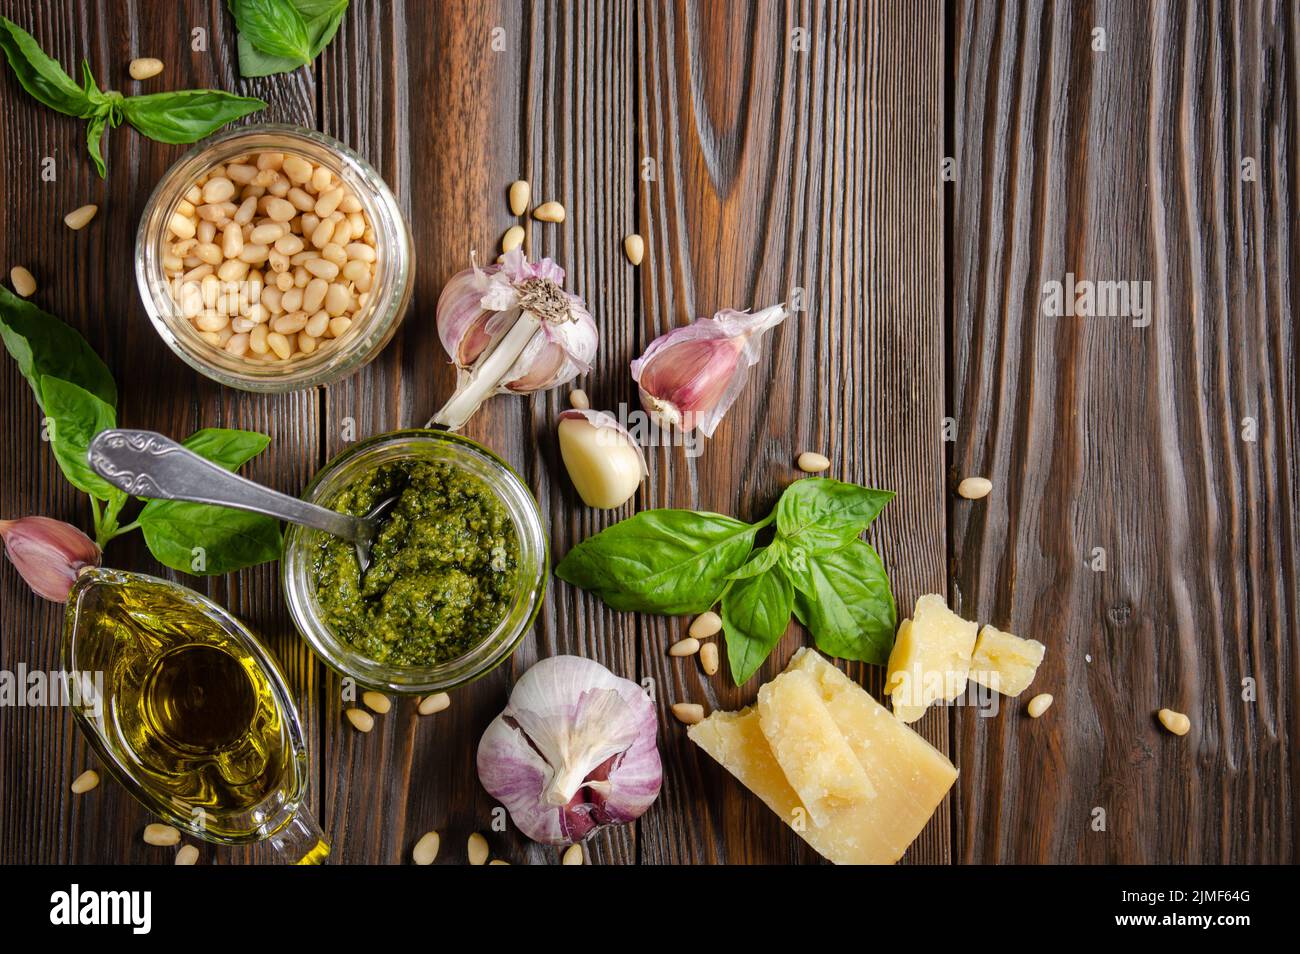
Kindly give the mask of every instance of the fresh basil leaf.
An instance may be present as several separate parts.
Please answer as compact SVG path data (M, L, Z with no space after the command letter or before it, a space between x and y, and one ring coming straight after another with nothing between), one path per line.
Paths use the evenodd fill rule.
M101 178L106 178L106 166L101 149L101 140L109 120L109 111L107 106L102 112L91 118L87 125L87 149Z
M155 558L170 568L195 575L217 575L277 559L282 547L280 528L276 521L268 517L232 509L177 501L153 500L143 508L138 519L147 545Z
M315 59L336 34L348 6L348 0L292 0L306 26L310 48L309 62ZM242 32L237 38L239 67L241 75L245 77L256 77L291 72L304 64L300 61L268 54L258 49Z
M68 481L80 490L106 501L117 491L92 469L85 458L91 439L101 431L116 426L116 413L113 407L78 385L46 374L40 380L42 403L47 420L47 434L56 460Z
M117 401L116 385L109 369L80 334L67 324L0 285L0 337L34 392L38 403L44 408L40 378L47 376L58 378L79 386L110 406L115 406Z
M556 568L558 578L594 592L614 609L672 615L702 612L715 603L726 585L728 576L742 565L752 549L757 527L719 514L682 510L662 509L641 512L574 546Z
M747 579L765 572L773 566L777 564L786 546L782 539L776 538L770 545L755 550L747 562L739 569L729 575L728 579L733 580Z
M894 493L825 478L807 478L796 481L785 490L777 505L777 527L780 535L803 546L818 549L835 549L855 538L873 521L887 503L894 497Z
M722 616L730 668L735 685L740 686L753 675L772 651L788 627L793 606L794 594L791 582L779 566L760 575L736 581L722 598Z
M143 134L157 141L172 144L192 143L213 133L223 125L266 107L266 101L253 97L245 97L214 90L186 90L128 97L121 103L126 120Z
M94 114L94 106L85 93L57 61L47 55L31 35L5 17L0 17L0 45L20 84L30 95L48 107L68 115L86 118Z
M805 553L803 574L795 578L794 613L811 632L819 649L832 656L886 666L893 645L896 628L896 608L883 562L873 548L863 540L856 540L837 550Z
M206 428L195 432L183 441L183 445L201 456L232 471L259 454L269 445L270 439L268 435L253 431L219 428Z
M261 52L290 60L301 66L310 61L311 47L304 18L291 0L229 0L229 7L235 19L238 32Z

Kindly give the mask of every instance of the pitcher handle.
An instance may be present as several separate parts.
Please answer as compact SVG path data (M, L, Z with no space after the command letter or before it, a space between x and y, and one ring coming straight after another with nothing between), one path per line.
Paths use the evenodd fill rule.
M330 844L311 814L301 808L285 826L270 836L268 840L270 844L283 861L291 864L304 865L319 865L325 861L330 851Z

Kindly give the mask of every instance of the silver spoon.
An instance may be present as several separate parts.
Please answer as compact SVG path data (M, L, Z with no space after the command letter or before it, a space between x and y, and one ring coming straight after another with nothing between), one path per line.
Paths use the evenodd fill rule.
M111 429L100 432L91 442L87 452L88 463L105 481L131 495L143 498L177 500L216 505L254 512L324 531L354 543L362 573L369 567L372 543L378 531L380 515L397 499L394 495L379 502L364 518L346 515L270 489L232 473L159 433L142 430Z

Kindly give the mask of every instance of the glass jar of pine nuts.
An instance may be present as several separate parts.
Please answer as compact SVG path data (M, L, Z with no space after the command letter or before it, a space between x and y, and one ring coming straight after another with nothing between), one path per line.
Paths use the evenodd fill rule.
M350 374L374 358L392 338L408 307L415 277L411 233L391 189L361 156L334 138L292 125L261 124L236 128L205 141L181 157L160 180L146 204L137 235L136 276L146 309L161 338L187 365L223 384L248 391L285 392L327 383Z

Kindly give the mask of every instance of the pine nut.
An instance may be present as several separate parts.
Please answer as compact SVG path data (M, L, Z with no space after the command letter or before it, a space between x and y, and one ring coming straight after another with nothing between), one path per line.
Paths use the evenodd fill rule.
M352 299L347 287L341 284L335 283L329 286L324 303L325 310L333 317L341 317Z
M242 231L237 223L232 221L223 228L222 235L222 253L226 259L237 258L242 250L244 245Z
M132 59L128 66L128 72L132 79L142 81L158 75L163 71L164 65L160 59L145 57Z
M489 866L508 866L512 863L503 859L494 859L488 862Z
M1029 702L1027 706L1027 714L1032 718L1036 719L1042 716L1053 703L1054 697L1050 694L1045 693L1034 696Z
M337 277L339 273L339 266L327 260L319 258L310 259L302 263L309 273L317 277L330 281Z
M425 866L432 864L436 858L440 847L440 835L435 831L428 831L417 841L412 854L413 860L416 865Z
M301 307L305 310L312 313L320 310L330 286L330 284L322 278L312 278L301 292ZM286 302L294 292L286 293ZM290 307L286 303L286 308Z
M377 257L375 249L369 245L364 243L352 242L345 247L345 251L350 259L355 259L369 263L374 263Z
M716 642L710 642L702 644L699 654L702 668L706 675L711 676L715 675L719 669L719 650Z
M362 702L373 711L380 714L387 714L391 709L391 700L382 693L375 691L365 691L362 696Z
M533 217L540 221L555 223L562 223L565 219L566 213L564 208L560 203L553 201L548 201L536 207L533 211Z
M482 834L475 832L469 836L467 844L467 854L470 865L483 865L487 862L490 852L488 843Z
M516 180L510 185L508 198L510 211L517 217L526 213L530 197L530 184L525 180Z
M289 256L296 255L304 249L304 243L302 237L291 234L279 238L275 243L275 249L284 255Z
M266 342L271 351L282 360L287 360L292 354L293 350L287 338L282 334L272 331L267 336Z
M209 242L195 246L194 253L199 260L208 265L215 266L221 264L225 259L221 248L215 244Z
M182 239L194 237L196 230L196 222L191 218L184 216L178 212L173 214L169 222L169 228L173 234ZM79 225L74 227L80 229L82 226ZM73 227L70 222L70 227Z
M200 244L209 244L214 241L216 233L216 226L214 222L210 221L199 221L196 231L196 246Z
M269 245L284 237L288 232L287 226L283 223L269 223L254 227L248 237L248 241L255 244Z
M295 207L289 202L284 199L273 196L263 198L263 206L268 217L276 222L287 222L297 214Z
M312 315L304 327L303 332L313 338L320 338L324 336L329 327L330 315L325 311L321 310Z
M278 317L271 322L271 327L275 333L287 336L294 335L304 329L310 315L305 311L294 311Z
M503 253L521 247L525 237L525 231L522 226L516 225L506 230L501 241L501 249Z
M800 470L807 473L816 473L828 470L832 462L825 455L815 452L805 451L798 456L797 465Z
M249 224L253 219L256 212L257 201L257 197L250 197L243 200L232 217L233 221L237 224L241 226Z
M199 856L199 851L196 846L187 844L182 846L178 851L175 860L175 864L179 866L192 866L197 863Z
M581 844L572 844L562 853L561 864L568 866L580 866L584 864L584 857Z
M321 195L316 203L314 211L317 216L326 217L335 211L343 198L344 193L343 188L339 187L330 190Z
M374 723L373 715L358 708L348 708L345 712L345 716L355 729L363 733L368 733L373 729Z
M86 770L79 775L71 784L71 792L78 795L84 794L92 790L98 786L100 782L100 777L95 770Z
M703 705L695 703L675 703L670 707L673 714L682 724L693 725L702 721L704 717Z
M450 703L450 697L447 693L443 692L429 695L423 698L418 705L418 710L420 715L430 715L443 711L449 707Z
M329 333L331 337L338 338L344 335L350 327L351 323L351 319L344 317L330 319L329 326Z
M311 162L299 156L285 155L282 164L282 170L291 181L297 185L305 184L311 179L314 168Z
M181 836L179 830L169 825L158 823L151 823L144 828L143 839L147 844L154 846L170 846L178 844Z
M699 640L692 637L688 637L674 643L669 649L669 655L675 657L683 657L695 654L700 650L701 644Z
M311 183L312 187L317 193L321 193L329 188L333 180L333 176L329 169L322 166L314 168L311 178Z
M88 204L80 207L67 214L64 219L66 226L75 231L84 228L94 217L98 210L98 205Z
M22 266L15 266L11 269L10 276L15 292L23 298L29 298L36 290L36 283L34 277L28 269Z
M259 153L256 163L258 169L270 169L277 170L281 168L285 157L283 153L269 152Z
M1167 708L1163 708L1158 711L1157 716L1162 725L1170 732L1179 736L1187 735L1191 727L1191 722L1187 715Z
M246 333L235 333L227 342L224 350L231 354L242 358L248 350L249 342L249 335Z
M698 639L706 639L717 634L722 629L722 619L717 613L710 610L697 616L690 625L688 631L689 635Z
M298 350L305 355L310 355L316 351L318 344L317 339L309 335L304 330L299 332L296 341Z
M962 480L958 485L957 492L961 497L968 499L980 499L988 495L992 489L992 482L986 478L980 477L969 477Z
M325 245L321 250L321 258L334 264L341 270L348 261L342 248L338 245L332 242Z
M348 260L342 265L341 273L344 278L355 283L366 283L367 287L370 280L370 268L367 263L356 260Z
M590 409L590 401L588 395L581 389L575 389L569 393L570 404L574 409Z
M644 240L639 234L633 233L625 237L623 244L625 255L633 266L639 266L643 260L644 252Z
M354 195L348 192L344 197L339 206L340 211L350 216L363 212L362 202Z
M237 192L235 183L224 177L216 177L209 180L202 188L202 197L204 202L209 204L224 203L233 198Z
M332 238L335 227L335 223L328 219L324 219L319 224L311 233L310 238L311 244L318 249L322 248L329 243Z

